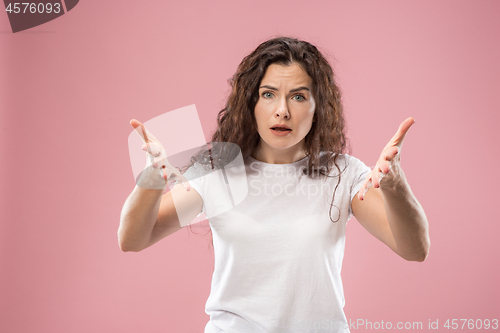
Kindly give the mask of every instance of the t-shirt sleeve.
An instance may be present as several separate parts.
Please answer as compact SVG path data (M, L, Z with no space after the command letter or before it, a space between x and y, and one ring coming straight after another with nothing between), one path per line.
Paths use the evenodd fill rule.
M358 159L352 156L348 156L348 160L349 166L348 165L349 173L348 173L350 180L350 203L354 197L359 191L362 185L366 179L366 176L370 173L371 169ZM351 203L349 205L349 213L352 214Z
M205 190L204 192L205 184L205 177L202 176L202 169L201 171L202 166L196 163L185 171L183 175L188 181L192 189L194 189L199 194L203 201L202 210L197 216L197 217L204 213L205 213Z

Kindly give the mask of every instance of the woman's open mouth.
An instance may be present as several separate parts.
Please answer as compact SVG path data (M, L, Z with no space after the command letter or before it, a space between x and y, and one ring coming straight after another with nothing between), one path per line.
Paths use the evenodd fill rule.
M285 136L289 134L292 130L288 128L282 127L273 127L272 126L271 131L274 135L281 136Z

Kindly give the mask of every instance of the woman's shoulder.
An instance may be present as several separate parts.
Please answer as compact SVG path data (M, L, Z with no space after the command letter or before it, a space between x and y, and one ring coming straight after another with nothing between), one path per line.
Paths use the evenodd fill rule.
M358 172L355 170L364 169L369 169L361 160L349 154L345 153L342 154L324 151L320 153L320 164L323 166L330 165L330 170L329 175L332 176L338 175L339 171L342 175L351 171Z
M322 162L326 162L330 160L333 160L338 163L345 163L345 164L361 162L361 160L349 154L345 153L341 154L328 151L324 151L320 152L320 159Z

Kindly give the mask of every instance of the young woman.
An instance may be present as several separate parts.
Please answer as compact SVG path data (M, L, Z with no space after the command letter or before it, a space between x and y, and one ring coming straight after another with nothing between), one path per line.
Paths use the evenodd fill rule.
M314 45L293 38L279 37L264 42L242 61L232 79L232 90L225 107L217 117L218 126L212 138L213 143L234 143L241 149L249 192L242 201L232 208L209 219L214 244L215 266L210 295L206 304L206 313L211 315L204 332L350 332L343 310L344 302L340 271L343 257L346 224L352 214L373 235L406 260L424 261L428 254L430 243L426 215L413 194L400 166L400 154L405 134L414 122L413 118L406 119L384 149L372 171L359 160L346 154L346 141L340 91L335 82L332 68ZM184 181L185 186L178 184L163 196L163 189L149 189L136 186L123 207L118 235L120 248L124 251L140 251L183 227L179 219L191 221L203 211L210 211L217 203L216 188L220 187L214 177L201 177L187 181L167 163L161 144L136 119L130 122L144 140L144 148L154 160L152 165L161 171L164 182L171 179Z

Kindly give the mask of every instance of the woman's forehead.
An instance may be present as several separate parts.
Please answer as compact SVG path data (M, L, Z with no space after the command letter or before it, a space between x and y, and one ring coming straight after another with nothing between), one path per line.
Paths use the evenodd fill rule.
M307 86L311 85L312 81L311 77L303 70L301 66L296 63L293 63L290 65L273 64L269 65L261 82L261 85L267 85L265 84L275 85L286 82L287 83L298 84Z

